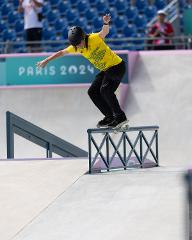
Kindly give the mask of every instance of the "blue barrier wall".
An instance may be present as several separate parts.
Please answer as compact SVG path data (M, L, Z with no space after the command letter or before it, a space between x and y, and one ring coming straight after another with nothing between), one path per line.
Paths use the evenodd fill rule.
M50 62L44 69L40 69L36 68L36 63L51 54L21 54L19 55L11 54L9 55L0 55L0 67L1 73L0 82L0 86L34 85L59 84L87 84L91 83L95 76L99 71L86 59L80 55L68 55ZM128 51L120 51L116 53L126 62L128 66ZM127 66L127 71L122 81L124 83L128 83L128 68Z

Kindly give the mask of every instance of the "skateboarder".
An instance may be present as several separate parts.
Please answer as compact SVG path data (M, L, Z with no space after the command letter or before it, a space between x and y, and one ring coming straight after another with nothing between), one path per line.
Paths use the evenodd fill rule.
M104 40L106 36L109 32L110 15L106 14L103 18L103 26L100 32L96 33L86 34L84 32L80 27L76 26L71 27L68 32L68 39L71 45L64 49L55 53L43 60L37 63L37 67L44 67L52 60L65 55L69 53L80 53L91 62L94 66L100 70L99 74L97 74L95 79L88 90L88 94L93 102L101 112L104 116L104 118L98 122L97 127L103 127L118 128L127 123L127 119L125 114L121 108L117 99L115 92L119 85L125 73L126 67L125 62L117 55L105 44Z

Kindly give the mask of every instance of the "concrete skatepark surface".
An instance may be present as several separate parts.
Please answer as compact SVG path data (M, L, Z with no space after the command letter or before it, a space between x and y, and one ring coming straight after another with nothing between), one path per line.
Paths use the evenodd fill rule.
M84 175L52 204L47 209L19 234L13 240L38 240L43 239L50 240L65 239L74 240L83 239L87 240L92 239L132 239L165 240L174 239L176 240L183 239L184 233L184 217L183 206L185 193L182 187L182 179L180 170L166 170L158 168L152 170L130 171L106 174L94 175Z
M192 98L191 91L192 87L191 76L191 51L166 51L164 52L140 52L135 67L128 89L128 93L125 105L125 110L132 126L151 125L159 125L159 143L160 167L148 169L130 169L125 171L88 175L83 175L88 169L87 160L78 160L28 161L1 161L0 186L2 207L1 214L2 227L0 231L3 240L51 240L66 239L70 240L83 239L104 239L165 240L184 240L186 233L186 210L185 188L183 177L185 171L191 163L191 146L192 142L191 131L192 121L191 106ZM92 104L86 93L86 88L78 88L45 89L14 89L1 90L0 99L2 104L1 111L1 122L5 125L5 112L8 110L78 146L87 149L87 128L92 128L102 116ZM45 151L31 145L24 140L16 137L16 158L38 157L41 150L42 157L45 157ZM4 159L6 150L5 145L1 144L1 151ZM1 132L2 143L5 143L5 128ZM18 195L13 202L13 196L16 191ZM21 201L21 195L27 200ZM57 167L53 168L54 163Z
M159 137L159 142L161 165L172 166L183 165L185 166L191 163L191 148L192 140L191 133L192 111L191 99L192 101L191 92L192 87L190 65L192 53L185 51L170 51L166 52L140 52L131 83L130 83L128 88L127 109L127 114L130 118L131 124L138 125L151 125L155 123L160 126Z
M2 130L0 134L2 141L0 148L1 157L6 158L6 129L5 131L6 122L5 115L6 111L12 112L21 117L46 130L67 141L72 143L77 146L86 150L87 148L87 128L95 126L97 122L102 116L96 108L92 104L87 94L87 86L80 88L75 87L63 88L43 88L38 89L34 88L30 89L5 89L1 90L0 99L1 104L0 117L1 115ZM40 148L16 135L15 137L16 141L15 148L15 158L24 158L45 157L45 150ZM25 144L26 148L22 148Z
M0 161L0 203L0 210L1 214L0 221L0 235L2 240L10 239L19 231L27 225L47 208L56 199L82 175L85 173L88 167L87 159L77 161L71 160L40 160L19 160L15 161L11 160L7 161Z

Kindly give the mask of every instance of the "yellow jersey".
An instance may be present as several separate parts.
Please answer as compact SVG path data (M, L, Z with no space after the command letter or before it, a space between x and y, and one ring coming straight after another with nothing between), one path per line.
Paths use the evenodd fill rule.
M95 67L101 71L105 71L109 68L118 64L123 60L116 54L107 46L103 40L99 35L99 33L93 33L89 35L88 42L88 50L86 47L80 48L75 49L75 47L71 45L68 47L66 49L68 53L79 53L81 54L91 62Z

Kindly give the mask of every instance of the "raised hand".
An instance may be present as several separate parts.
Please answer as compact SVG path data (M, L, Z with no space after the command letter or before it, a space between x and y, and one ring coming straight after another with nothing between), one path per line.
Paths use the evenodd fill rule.
M107 14L103 16L103 22L107 24L109 24L109 23L111 19L111 18L110 14Z

